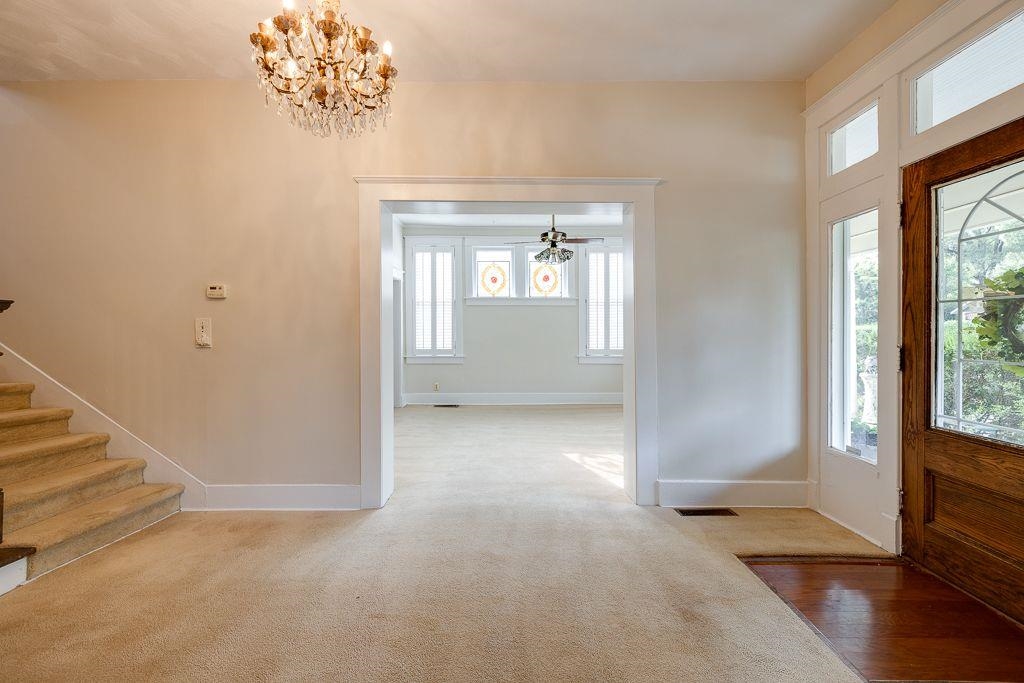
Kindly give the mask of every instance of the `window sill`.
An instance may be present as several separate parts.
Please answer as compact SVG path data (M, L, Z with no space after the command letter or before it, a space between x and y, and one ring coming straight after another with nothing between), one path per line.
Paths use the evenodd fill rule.
M405 356L405 364L464 364L464 356L459 356Z
M622 356L593 356L579 355L578 358L579 364L594 364L617 365L622 365L624 361Z
M468 306L483 305L529 305L552 306L576 306L578 301L577 297L540 298L518 297L468 297L464 299L464 304Z
M857 455L848 451L838 449L830 445L826 447L826 452L835 457L844 458L871 467L877 471L878 467L877 459L873 460L864 455Z

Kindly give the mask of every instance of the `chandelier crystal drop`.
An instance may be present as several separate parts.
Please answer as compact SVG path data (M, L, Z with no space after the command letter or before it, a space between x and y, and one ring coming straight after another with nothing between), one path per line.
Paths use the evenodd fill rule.
M386 122L391 110L391 99L398 71L391 63L391 43L386 41L382 47L371 39L372 32L368 27L351 24L340 10L340 0L317 0L316 8L302 12L294 8L294 0L284 0L282 13L258 23L258 30L250 35L259 87L265 93L267 106L275 102L279 116L287 114L292 124L324 137L336 134L342 138L355 136Z

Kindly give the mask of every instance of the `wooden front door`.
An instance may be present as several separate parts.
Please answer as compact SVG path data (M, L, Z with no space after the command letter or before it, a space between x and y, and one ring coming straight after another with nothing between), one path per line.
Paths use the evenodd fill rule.
M1024 118L904 168L903 177L904 217L903 288L903 468L904 508L902 528L903 552L910 558L1018 620L1024 621Z

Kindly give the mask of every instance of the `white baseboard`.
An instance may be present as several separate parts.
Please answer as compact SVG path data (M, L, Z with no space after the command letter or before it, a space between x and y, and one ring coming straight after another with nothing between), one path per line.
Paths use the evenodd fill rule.
M0 568L0 596L27 581L27 559L23 558Z
M206 486L206 510L352 510L361 508L360 485L215 485L211 484Z
M29 382L35 385L33 396L34 405L71 408L74 412L71 422L72 431L106 433L111 437L107 450L114 458L143 458L147 463L146 478L151 481L182 484L186 487L181 499L182 505L192 508L202 508L205 504L205 484L171 459L138 437L94 405L5 345L0 343L4 355L0 360L0 381Z
M807 507L807 481L699 480L657 480L658 505L667 507Z
M622 405L622 392L610 393L452 393L432 392L430 393L406 393L404 397L407 404L416 405L456 404L461 405L583 405L587 404L604 405Z

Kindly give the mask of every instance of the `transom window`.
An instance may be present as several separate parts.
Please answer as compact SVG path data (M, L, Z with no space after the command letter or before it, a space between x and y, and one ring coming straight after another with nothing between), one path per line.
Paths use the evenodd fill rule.
M877 438L878 274L878 210L874 209L833 224L831 239L831 303L830 354L831 358L830 445L834 448L873 462L877 461Z
M836 174L876 154L879 148L878 135L878 103L876 102L842 126L830 133L828 137L829 163L829 174Z
M936 282L936 363L934 369L933 425L1024 446L1024 160L936 189L936 247L938 252Z
M513 251L509 249L489 249L479 248L474 250L475 286L475 297L508 298L512 296L513 283Z
M523 303L527 300L573 299L575 292L573 281L574 265L571 261L567 263L552 265L538 263L533 257L542 249L531 244L521 245L505 245L504 242L524 241L522 237L503 238L465 238L465 247L470 259L466 296L471 298L474 303L485 303L487 299L497 303L503 301L510 304Z
M565 263L559 264L552 264L540 263L535 260L535 256L541 250L526 250L526 273L527 281L526 294L531 298L538 298L563 297L568 296L568 284L566 276L568 269Z
M1024 83L1024 14L1018 14L915 79L914 86L915 132L920 133Z

